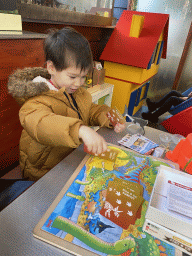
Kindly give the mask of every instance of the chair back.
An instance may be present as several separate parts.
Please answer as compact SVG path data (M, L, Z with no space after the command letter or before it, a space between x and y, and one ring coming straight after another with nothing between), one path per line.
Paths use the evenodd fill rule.
M185 101L176 106L172 106L170 110L169 111L170 114L174 115L192 106L192 98L190 98ZM191 91L192 93L192 87L190 88L181 94L185 97L187 97L188 96Z
M160 123L169 133L175 134L179 134L184 136L185 137L190 133L192 133L192 106L191 106L172 116Z

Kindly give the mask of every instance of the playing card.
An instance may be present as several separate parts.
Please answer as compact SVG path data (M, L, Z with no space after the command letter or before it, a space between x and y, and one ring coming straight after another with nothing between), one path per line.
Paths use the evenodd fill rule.
M114 126L119 123L122 124L124 124L126 122L124 118L116 107L114 107L114 108L110 110L107 114L107 116L109 119L112 125Z
M116 161L117 156L119 152L120 151L118 151L114 149L108 148L107 151L98 155L93 153L89 151L88 150L85 144L84 146L84 151L89 154L96 156L100 158L114 162Z
M115 186L115 183L117 187L122 187L128 189L137 194L141 196L143 195L143 186L137 183L122 179L115 177L113 181L112 182L111 180L109 184L113 182L114 182L114 185L112 186Z
M137 213L140 207L143 202L143 197L139 196L133 194L128 191L125 192L123 188L122 193L122 195L118 190L116 194L108 193L107 196L104 206L99 213L116 224L124 229L128 229L128 228L130 224L134 224L136 220L139 216L141 212Z
M134 224L137 218L140 218L141 214L141 206L144 200L143 197L138 194L138 189L136 194L132 189L127 189L122 186L117 186L117 183L111 182L110 181L108 189L105 203L103 207L100 212L101 216L102 215L116 224L124 229L128 228L130 224Z

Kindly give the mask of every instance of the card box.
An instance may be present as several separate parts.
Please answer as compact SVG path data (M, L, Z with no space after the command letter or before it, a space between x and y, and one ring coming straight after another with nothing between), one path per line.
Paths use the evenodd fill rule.
M151 197L148 208L146 213L144 227L143 225L143 230L159 239L164 241L168 243L182 251L192 256L192 218L186 216L174 211L168 209L167 205L168 183L169 180L176 182L189 187L192 187L192 176L186 173L164 166L160 166L153 189Z
M101 69L101 70L94 69L93 72L92 81L92 85L100 85L104 83L105 73L105 69Z

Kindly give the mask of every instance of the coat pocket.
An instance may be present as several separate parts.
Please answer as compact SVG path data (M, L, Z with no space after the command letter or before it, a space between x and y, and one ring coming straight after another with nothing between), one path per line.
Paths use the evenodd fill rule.
M52 149L52 147L44 145L41 144L33 140L32 140L28 149L28 151L27 153L29 162L35 166L35 167L40 168L43 166L47 159Z

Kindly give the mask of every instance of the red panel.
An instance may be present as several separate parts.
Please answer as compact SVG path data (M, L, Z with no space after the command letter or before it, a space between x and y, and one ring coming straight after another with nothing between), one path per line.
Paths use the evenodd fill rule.
M169 14L150 13L131 11L124 11L117 24L101 56L101 59L104 60L122 64L143 68L147 68L149 62L163 29L165 28L165 32L164 39L165 41L163 55L164 59L166 56L167 43ZM139 37L140 38L129 37L132 19L133 14L141 15L145 16L143 28Z
M173 134L180 134L186 137L189 133L192 133L192 107L190 107L182 111L177 114L172 116L166 120L161 123L165 129L169 132Z
M43 40L44 39L39 39L21 40L17 39L13 40L8 39L10 40L0 40L0 60L1 58L0 65L0 79L8 79L8 77L12 72L18 68L28 67L43 66L44 62Z
M44 62L43 39L12 39L6 40L0 39L0 60L1 58L0 67L0 146L0 170L6 167L8 167L19 159L19 141L22 129L19 119L19 111L20 107L18 103L8 94L7 87L8 77L12 72L18 68L41 66L43 66Z

